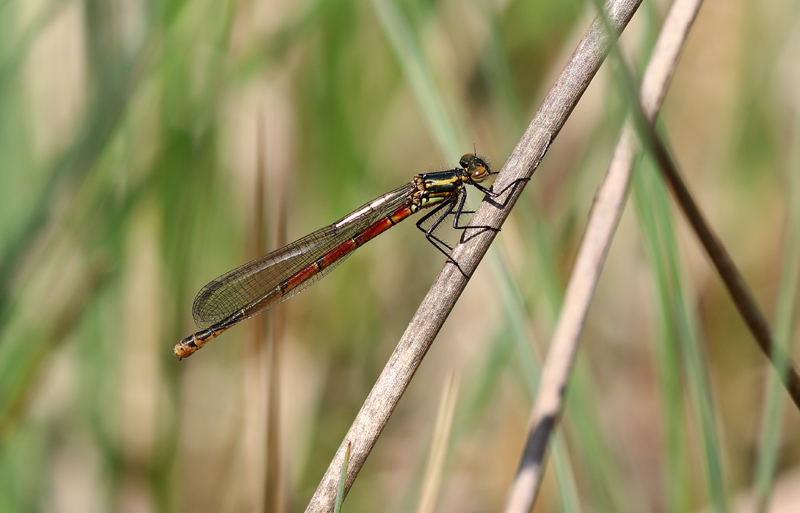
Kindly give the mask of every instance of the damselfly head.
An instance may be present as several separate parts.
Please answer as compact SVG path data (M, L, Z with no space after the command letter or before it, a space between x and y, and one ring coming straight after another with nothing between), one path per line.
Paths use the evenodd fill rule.
M493 173L491 171L488 164L484 160L473 153L469 153L462 156L459 163L465 171L469 174L470 178L473 182L480 183Z

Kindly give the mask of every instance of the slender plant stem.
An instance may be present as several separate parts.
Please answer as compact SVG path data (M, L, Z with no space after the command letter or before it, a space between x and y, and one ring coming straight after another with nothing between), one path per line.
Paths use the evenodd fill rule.
M329 512L333 508L341 465L348 444L353 444L345 490L350 488L398 402L468 281L454 265L446 264L421 304L357 416L319 485L307 508L306 512ZM495 182L495 191L507 190L499 199L483 200L472 220L472 225L499 228L548 149L598 70L614 41L630 20L642 0L611 0L606 5L607 16L613 27L613 33L606 31L604 21L596 19L584 36L539 109ZM468 275L472 274L497 233L490 229L470 230L454 250L452 256Z
M505 509L506 513L530 512L540 489L548 444L563 409L564 394L571 371L583 328L599 277L627 199L632 172L640 154L641 146L631 119L624 126L604 180L596 194L587 225L566 290L564 302L556 325L529 423L527 439L516 476L509 490ZM654 119L662 103L666 88L674 70L678 56L702 2L701 0L676 0L667 16L644 76L640 96L649 119Z

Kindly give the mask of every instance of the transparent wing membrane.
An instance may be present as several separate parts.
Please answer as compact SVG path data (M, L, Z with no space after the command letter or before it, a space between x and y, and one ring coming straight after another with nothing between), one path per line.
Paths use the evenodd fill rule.
M248 310L247 317L257 314L291 297L325 276L349 256L352 250L312 274L292 288L283 293L280 287L287 281L325 256L345 242L357 236L376 223L409 202L411 195L416 189L414 185L409 183L368 203L336 222L220 276L203 287L195 298L192 311L195 322L200 328L206 328L222 321L241 310Z

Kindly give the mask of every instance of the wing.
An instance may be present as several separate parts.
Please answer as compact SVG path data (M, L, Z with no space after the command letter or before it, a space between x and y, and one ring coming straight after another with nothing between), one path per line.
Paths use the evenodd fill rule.
M332 251L344 242L348 241L407 203L416 186L409 183L370 202L333 224L318 230L300 239L237 268L215 279L201 289L193 302L193 317L199 327L204 328L214 325L245 309L248 317L258 314L289 298L322 278L347 258L352 251L342 255L317 272L309 272L309 266ZM299 273L297 285L285 291L280 286Z

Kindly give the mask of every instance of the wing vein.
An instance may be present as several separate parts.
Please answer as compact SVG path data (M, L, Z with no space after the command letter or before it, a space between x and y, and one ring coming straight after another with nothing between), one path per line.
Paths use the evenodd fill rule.
M325 276L349 256L349 252L307 278L285 293L279 290L281 284L327 254L339 245L355 236L407 203L416 188L413 183L409 183L377 198L332 224L309 234L279 249L275 250L220 276L202 288L193 302L193 317L198 327L205 328L222 321L243 309L250 310L248 317L264 311L296 294Z

